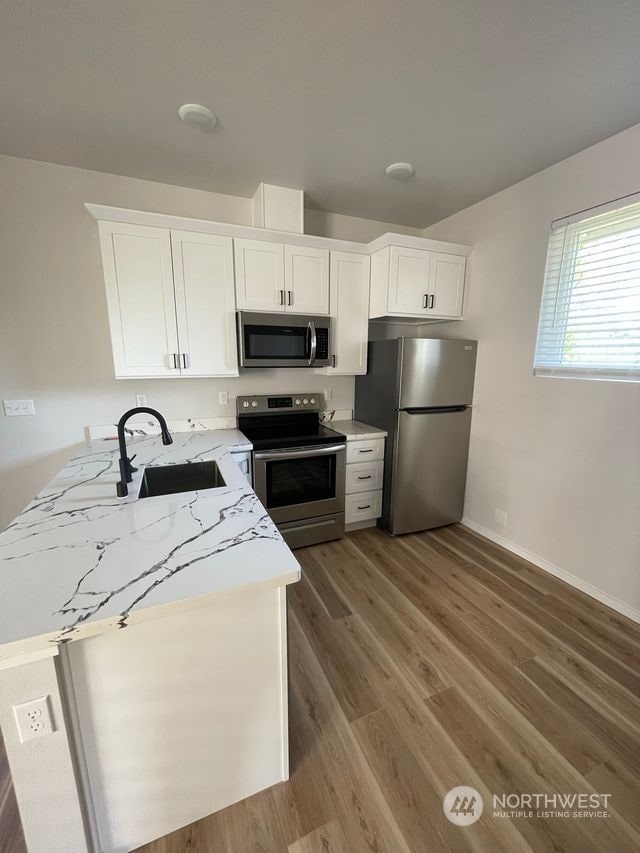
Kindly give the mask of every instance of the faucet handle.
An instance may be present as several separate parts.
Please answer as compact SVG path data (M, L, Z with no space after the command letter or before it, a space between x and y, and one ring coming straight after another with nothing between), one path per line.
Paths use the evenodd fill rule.
M139 469L138 468L131 465L132 461L136 458L137 454L134 454L134 455L128 458L129 468L130 472L135 472Z

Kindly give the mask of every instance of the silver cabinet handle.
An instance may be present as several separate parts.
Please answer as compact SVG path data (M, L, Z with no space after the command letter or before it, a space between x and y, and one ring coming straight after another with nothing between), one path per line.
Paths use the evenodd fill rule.
M367 480L372 478L372 475L368 475L364 476L358 476L357 480Z
M288 296L288 303L287 303L290 307L293 303L293 293L290 289L288 292L287 290Z
M169 355L172 360L173 364L172 370L173 369L179 369L180 365L179 364L179 357L177 353L173 353L169 354Z
M280 300L279 304L281 305L285 305L285 291L283 290L279 290L279 294Z
M332 357L332 367L335 368L336 368L337 362L337 358L335 354L333 354Z
M429 298L429 308L432 309L434 308L435 300L435 295L431 294Z
M373 452L373 449L367 449L363 450L361 449L357 451L362 454L363 453L369 453Z
M188 353L184 353L181 355L182 359L182 366L185 370L186 369L190 368L190 356Z
M369 504L365 505L359 505L356 507L360 510L363 510L367 508L371 508L371 505Z
M426 309L428 304L428 296L429 295L425 294L423 296L423 302L422 307Z

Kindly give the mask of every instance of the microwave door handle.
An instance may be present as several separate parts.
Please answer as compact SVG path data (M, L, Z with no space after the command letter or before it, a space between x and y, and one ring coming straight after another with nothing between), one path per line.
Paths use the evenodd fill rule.
M310 337L310 348L309 365L311 365L315 362L317 346L317 341L315 324L313 320L309 320L308 325L308 329Z

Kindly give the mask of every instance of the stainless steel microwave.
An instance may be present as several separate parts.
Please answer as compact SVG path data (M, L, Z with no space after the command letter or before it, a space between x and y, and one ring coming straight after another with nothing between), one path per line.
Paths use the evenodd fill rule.
M331 365L331 318L323 316L299 315L284 313L263 313L239 311L237 315L239 359L240 366L245 368L300 367L323 367Z

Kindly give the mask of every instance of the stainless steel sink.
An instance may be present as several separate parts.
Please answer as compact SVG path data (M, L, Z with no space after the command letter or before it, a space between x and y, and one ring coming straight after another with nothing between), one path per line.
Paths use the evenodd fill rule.
M224 487L226 483L221 474L219 467L215 461L200 462L174 465L154 466L145 467L138 498L143 498L192 491Z

